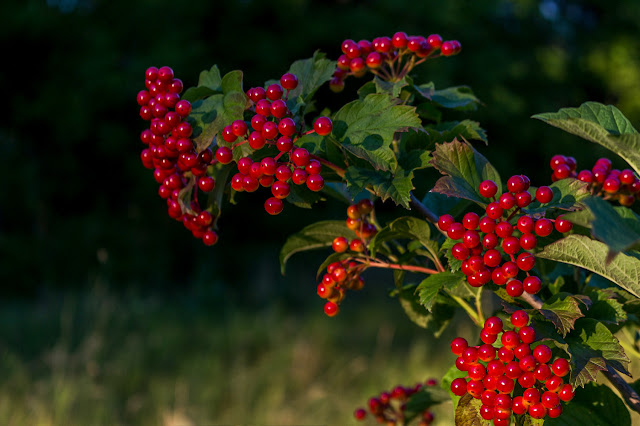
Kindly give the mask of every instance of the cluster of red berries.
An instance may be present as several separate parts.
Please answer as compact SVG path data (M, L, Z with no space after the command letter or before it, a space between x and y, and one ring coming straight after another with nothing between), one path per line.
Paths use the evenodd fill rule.
M572 223L560 216L554 219L542 218L534 219L531 215L520 214L521 209L525 208L532 202L532 197L528 190L531 184L527 176L514 174L507 182L507 190L496 199L497 187L495 182L486 179L479 186L479 191L482 196L492 200L485 209L486 215L481 217L473 212L466 213L461 222L456 222L452 215L446 214L439 218L438 226L451 240L461 240L450 248L452 257L461 261L461 268L471 286L479 287L491 282L500 286L506 285L506 291L512 297L519 297L525 292L535 295L541 288L541 279L529 272L535 267L535 257L531 252L537 246L537 237L545 237L551 234L554 228L559 232L564 233L572 229ZM535 199L543 205L553 200L553 190L546 186L540 186L535 193ZM518 279L518 273L524 272L522 280Z
M339 311L339 306L346 294L346 290L361 290L364 286L364 281L361 274L367 266L349 258L330 264L317 287L317 294L323 299L327 300L324 307L325 314L331 317L336 315ZM367 248L367 243L377 232L377 228L368 219L372 217L374 206L370 199L365 199L347 207L347 227L355 232L358 237L350 241L344 236L337 237L333 240L332 247L336 253L343 253L349 250L355 254L365 252Z
M569 384L565 384L563 379L570 371L570 364L565 358L558 358L551 362L552 352L548 346L541 344L531 348L536 339L535 330L529 325L529 315L524 311L520 310L513 313L510 318L513 330L503 330L502 320L497 317L491 317L486 320L481 333L482 346L469 346L465 338L457 337L451 343L451 350L457 356L456 367L461 371L468 373L468 379L458 378L451 382L451 391L459 397L468 393L474 398L481 400L480 414L484 420L492 420L495 426L510 425L511 414L521 415L526 413L534 419L541 419L545 417L556 418L562 414L562 401L569 402L574 396L574 388ZM520 394L514 391L516 381L525 390ZM500 334L499 349L493 346Z
M637 198L640 191L640 181L631 169L627 169L621 170L612 168L611 160L607 158L599 158L591 170L586 169L579 172L576 171L577 165L575 158L562 155L556 155L551 158L550 165L553 171L552 176L553 181L569 178L576 178L581 181L588 183L592 194L596 194L602 196L606 199L612 199L617 200L622 206L631 206Z
M430 387L435 386L438 382L434 379L429 379L424 383L418 383L414 386L407 387L399 385L395 387L390 391L383 391L378 396L370 398L368 402L368 409L372 416L376 419L378 423L384 423L387 425L405 425L405 405L408 399L414 394L422 390L425 386ZM434 416L429 407L422 412L417 426L428 426L433 422ZM354 417L358 420L364 420L367 416L367 411L363 408L359 408L354 411Z
M401 79L415 66L427 59L439 56L451 56L460 52L461 46L457 40L444 41L440 35L434 34L427 37L419 36L409 36L404 32L397 32L391 37L378 37L371 41L363 40L356 42L350 39L343 41L341 48L343 54L337 59L337 68L330 82L330 87L335 93L344 90L344 81L347 76L352 75L359 77L365 74L367 70L389 81L396 81ZM441 55L434 55L439 50Z
M179 221L197 238L201 238L206 245L214 245L219 237L212 228L215 219L210 212L199 207L197 195L198 189L205 192L213 190L215 183L214 179L207 175L207 167L214 161L212 151L208 148L198 153L191 138L192 130L191 125L184 119L191 113L191 104L186 100L181 100L180 95L183 89L182 81L174 77L174 72L170 67L164 66L160 68L150 67L145 72L145 90L140 91L137 96L137 101L140 107L140 116L145 120L150 122L150 128L141 132L140 140L149 147L142 150L140 159L146 168L154 170L154 178L160 185L158 193L167 203L169 216ZM188 200L189 208L185 207L183 196Z
M248 90L247 95L251 101L250 110L254 114L248 126L244 120L237 120L222 129L222 139L231 146L219 145L215 155L218 162L226 165L234 160L233 150L246 142L255 152L267 146L275 146L279 152L275 157L263 157L260 161L254 161L248 157L243 157L237 160L238 172L231 178L231 187L238 192L255 192L260 186L270 188L272 195L265 201L264 208L271 215L279 214L283 209L283 200L291 193L290 181L297 185L306 184L307 188L313 191L320 191L324 186L320 162L312 157L308 150L294 145L302 130L294 119L287 105L289 91L298 87L298 79L294 74L286 73L280 78L280 84L271 84L267 88L255 87ZM331 133L333 125L328 117L319 117L314 124L314 130L318 135L325 136ZM286 161L279 161L284 154L288 154Z

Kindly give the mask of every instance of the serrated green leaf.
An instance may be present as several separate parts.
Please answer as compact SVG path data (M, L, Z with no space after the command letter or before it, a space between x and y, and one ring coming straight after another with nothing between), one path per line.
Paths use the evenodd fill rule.
M280 259L281 271L284 275L286 262L294 254L303 251L318 249L319 248L330 247L333 241L336 237L343 236L350 240L356 237L354 232L346 227L345 221L328 221L317 222L306 227L297 233L290 236L283 246L280 252Z
M436 90L431 93L431 100L435 103L444 108L462 111L471 111L476 110L481 103L475 96L470 88L466 86L457 86L440 90Z
M385 94L370 94L362 100L352 101L341 108L335 115L333 119L333 137L340 141L343 147L357 157L367 160L377 170L395 170L398 163L390 146L395 133L405 131L410 128L421 128L421 121L413 107L394 104L389 96Z
M336 62L326 59L326 54L316 51L312 58L295 61L291 66L288 72L296 75L298 82L298 86L289 92L289 100L288 104L290 111L295 114L297 113L302 116L312 111L313 107L312 97L321 85L330 80L336 67Z
M530 215L535 215L543 213L550 209L570 210L574 210L580 206L577 204L590 195L587 183L574 179L563 179L553 183L549 186L553 191L553 199L548 203L542 204L535 200L535 192L531 188L532 198L532 202L524 211Z
M374 194L381 198L383 202L389 199L409 210L409 203L411 199L410 191L414 188L412 182L413 176L413 172L406 172L398 167L395 174L388 172L383 172L360 168L351 166L347 169L345 175L345 179L347 183L347 188L353 197L369 187L373 190Z
M381 229L372 239L370 243L370 249L371 255L375 257L376 250L379 245L387 241L395 239L409 239L419 241L425 247L429 247L431 240L431 229L426 221L413 217L407 217L398 218Z
M634 295L640 298L640 260L636 255L621 253L610 262L606 263L608 248L605 244L585 236L573 234L546 246L541 252L535 253L538 257L574 265L596 273L608 279Z
M601 322L611 324L619 324L627 320L627 315L622 304L617 299L617 293L611 289L597 289L589 286L586 293L593 302L586 315Z
M442 272L440 273L431 275L420 283L417 288L419 294L420 302L430 312L434 304L439 293L442 289L453 289L465 281L465 276L461 273Z
M430 209L435 215L440 216L448 213L455 217L456 217L467 211L471 203L470 201L463 199L451 197L434 192L429 192L423 197L422 203Z
M331 197L348 205L353 204L351 199L344 183L334 182L326 182L321 192Z
M377 76L374 77L374 82L376 89L376 93L382 94L386 94L394 98L398 98L402 89L408 85L408 84L405 78L398 81L390 82L382 79Z
M621 372L629 375L627 369L630 362L618 340L605 325L595 319L584 318L576 322L575 329L564 338L568 346L567 351L571 358L572 367L570 382L574 387L583 386L588 383L596 380L598 371L606 371L608 365Z
M589 383L582 389L577 389L573 400L563 405L563 410L562 415L554 419L546 418L544 426L608 426L614 424L617 426L631 426L631 418L625 405L622 401L608 386Z
M613 253L609 253L609 258L616 253L628 250L640 244L640 217L631 210L625 207L620 207L616 209L609 203L598 197L588 197L581 201L588 209L591 212L592 218L590 223L593 236L607 245Z
M224 76L219 83L219 90L223 93L218 93L197 101L193 103L191 112L189 118L193 128L193 133L192 138L198 146L208 146L216 135L227 125L236 120L242 119L248 100L242 88L242 81L243 75L241 71L232 71ZM207 84L213 85L217 82L216 78L210 76L202 80Z
M434 333L434 337L439 337L450 322L455 314L455 308L443 303L437 303L432 307L432 311L430 312L417 302L417 299L414 293L416 289L416 285L408 285L403 287L399 294L399 300L402 307L409 319L417 325Z
M636 172L640 174L640 135L627 118L614 106L610 105L606 106L595 102L587 102L576 108L564 108L555 113L536 114L532 117L540 120L590 141L601 145L614 152L627 161Z
M432 158L429 151L423 150L413 150L406 152L401 152L400 156L398 159L398 164L403 170L408 171L413 171L426 168L431 166L430 162Z
M485 157L479 154L469 143L454 141L437 145L435 150L432 154L433 158L431 162L436 169L445 175L437 181L432 191L452 197L467 199L485 207L487 203L486 199L479 194L478 187L481 182L488 179L493 180L497 185L499 194L501 190L501 181L498 173Z
M566 293L560 293L546 300L539 311L547 320L551 321L564 338L573 329L576 320L585 316L581 311L580 304L591 303L590 299L584 297L580 298L576 296Z
M455 412L455 425L476 426L483 426L488 423L480 416L480 409L482 402L478 399L473 398L470 394L467 393L459 399Z
M450 400L449 394L445 390L437 388L433 386L423 386L421 390L411 395L405 404L405 417L407 421L416 416L421 414L426 410L435 405L437 405Z
M481 140L487 144L489 144L485 130L480 127L479 123L471 120L463 120L461 121L456 121L440 123L435 126L426 129L429 135L430 142L434 144L436 143L449 142L457 138L461 138L467 140Z

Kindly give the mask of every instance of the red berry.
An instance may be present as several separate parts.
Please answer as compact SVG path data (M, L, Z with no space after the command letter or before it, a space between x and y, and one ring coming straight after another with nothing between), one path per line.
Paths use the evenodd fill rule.
M233 155L231 149L227 147L222 147L222 146L217 149L216 154L216 160L222 164L226 164L230 163L233 159Z
M516 279L512 279L507 282L506 287L506 291L509 296L514 297L518 297L522 295L524 291L523 286L521 281Z
M333 127L332 121L327 117L319 117L314 123L314 130L318 135L323 136L329 135L332 131Z
M504 347L508 349L512 349L516 347L521 343L517 333L514 331L510 330L505 332L504 332L501 338L501 342Z
M450 347L451 345L451 350L454 355L461 356L465 349L467 349L468 345L467 340L461 337L457 337L452 340Z
M203 176L198 179L198 186L201 190L205 192L209 192L213 190L215 186L215 181L213 177L209 176Z
M531 343L535 341L536 335L534 329L530 326L523 326L525 327L521 327L518 333L519 339L524 343L530 344Z
M566 219L565 220L562 215L557 217L554 225L556 230L559 232L564 233L568 232L572 229L573 225L570 221Z
M495 182L491 180L486 180L482 182L481 182L479 186L479 194L486 198L490 198L494 197L497 192L497 186Z
M248 129L246 123L242 120L236 120L231 124L233 134L236 136L244 136L246 133Z
M327 316L332 317L338 314L339 310L339 306L335 303L330 301L327 301L324 307L324 311Z
M438 34L431 34L431 35L427 37L427 43L431 46L435 48L441 47L443 41L442 37Z
M568 178L571 172L570 167L566 164L561 164L557 166L556 167L553 172L553 176L556 180L560 180Z
M278 84L273 84L269 86L268 86L266 90L266 97L270 100L274 101L281 98L283 94L283 87Z
M458 396L462 396L467 393L467 381L463 378L458 378L453 380L450 387L453 394Z
M271 191L274 197L278 198L279 199L284 199L289 195L290 191L290 185L285 182L280 181L278 180L271 185ZM342 237L337 237L340 238ZM335 239L334 242L335 244ZM335 250L335 245L334 248Z
M441 54L444 56L450 56L455 54L457 49L456 48L456 44L451 41L446 41L441 44L440 48L441 50Z
M535 232L538 236L543 237L550 235L553 230L553 224L550 220L545 218L541 218L536 221L535 226Z
M392 37L391 41L394 48L405 48L407 45L408 41L408 37L406 33L404 32L396 32Z
M521 310L517 310L519 311L516 311L511 315L510 320L513 326L519 328L527 325L529 321L529 317L526 311Z
M546 186L542 186L536 189L536 200L542 204L545 204L551 202L553 198L553 191L550 187Z
M558 392L559 399L565 402L572 400L575 395L573 388L570 384L566 384L562 386Z
M511 193L515 194L521 192L525 189L525 181L522 176L518 175L514 175L509 178L507 182L507 188Z
M321 175L317 174L313 174L315 175L309 175L306 181L306 184L309 190L316 192L319 191L324 187L324 180Z
M366 65L370 68L374 69L379 68L382 64L382 57L380 53L376 52L370 52L366 58Z
M523 252L518 255L516 262L520 270L527 271L532 270L535 265L535 258L531 253Z
M271 214L272 215L276 215L282 212L283 208L283 201L279 199L274 197L269 197L265 202L264 207L267 213ZM326 306L325 308L325 313L326 311Z
M504 210L503 209L497 202L492 202L487 205L486 210L487 216L492 219L497 219L501 218Z
M202 237L202 241L203 241L205 245L210 246L215 245L218 240L218 236L216 232L211 230L206 230L208 231L205 231Z
M523 281L523 285L524 291L530 294L536 294L540 291L541 287L541 281L539 277L531 275L533 276L526 277Z
M501 207L505 210L508 210L514 207L516 203L516 199L515 196L508 192L502 194L499 199L498 202Z
M489 334L499 334L503 329L503 324L501 319L497 317L494 316L492 317L487 318L484 324L484 328L487 332Z
M561 388L564 384L564 382L562 378L558 376L554 375L553 375L545 381L545 387L550 391L554 392Z
M440 215L438 222L438 226L443 232L447 232L449 228L455 221L455 220L452 215L446 214L441 216Z
M558 358L552 363L551 368L553 372L556 376L563 377L569 373L570 369L570 365L568 361L566 359L562 358Z
M294 90L298 85L298 81L297 76L291 73L286 73L281 77L280 82L281 85L284 89L289 90Z

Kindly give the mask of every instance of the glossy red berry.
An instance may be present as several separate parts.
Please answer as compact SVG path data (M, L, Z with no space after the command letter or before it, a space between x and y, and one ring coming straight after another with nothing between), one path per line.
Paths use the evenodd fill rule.
M198 186L201 190L205 192L209 192L213 190L215 186L215 181L213 177L209 176L203 176L198 179Z
M467 393L467 381L463 378L458 378L453 380L450 387L453 394L458 396L462 396Z
M321 136L325 136L329 135L332 131L333 127L332 121L327 117L319 117L314 123L314 129L317 134Z
M275 197L269 197L265 202L264 207L267 213L271 215L276 215L282 212L283 208L283 202L282 200Z
M553 191L550 187L546 186L542 186L536 189L536 200L542 204L545 204L551 202L553 198Z
M550 220L545 218L541 218L536 221L535 226L535 232L538 236L543 237L550 235L554 228L553 224Z
M291 73L286 73L281 77L280 81L281 87L287 90L294 90L298 85L298 81L297 76Z
M491 180L486 180L482 182L481 182L478 189L480 194L481 195L486 198L490 198L494 197L497 192L497 186L495 182Z
M570 369L570 365L568 361L566 359L562 358L558 358L552 363L551 367L552 373L559 377L563 377L567 375L569 373Z
M501 319L497 317L493 316L486 319L484 325L484 329L490 334L499 334L503 329L503 324Z
M573 227L573 223L566 219L561 215L556 218L554 226L555 226L555 228L558 232L565 233L571 231L572 227Z
M511 315L510 320L513 326L519 328L527 325L529 321L529 317L526 311L521 310L517 310L519 311L516 311Z
M281 84L273 84L269 86L268 86L266 90L266 95L267 99L274 101L281 98L283 94L283 90L282 86L279 85Z
M443 232L447 232L450 226L454 223L455 223L455 220L453 216L449 214L445 214L445 215L440 216L438 222L438 226Z

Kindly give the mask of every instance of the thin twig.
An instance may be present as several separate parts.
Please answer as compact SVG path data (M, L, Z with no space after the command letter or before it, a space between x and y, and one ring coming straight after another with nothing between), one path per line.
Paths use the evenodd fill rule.
M438 224L438 218L434 212L433 212L427 207L418 200L413 193L410 193L410 206L414 209L420 214L428 221L437 226Z

